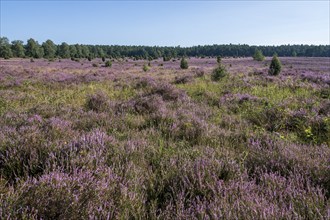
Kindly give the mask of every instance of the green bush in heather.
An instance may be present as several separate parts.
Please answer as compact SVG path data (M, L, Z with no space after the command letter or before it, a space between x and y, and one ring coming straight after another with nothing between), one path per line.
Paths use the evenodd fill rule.
M183 69L188 69L188 64L187 60L183 57L181 60L180 64L180 68Z
M281 72L282 66L282 65L280 61L277 56L278 55L274 55L271 62L268 73L271 75L277 75Z
M149 69L148 65L144 64L143 69L144 72L147 72Z
M265 58L261 50L256 49L255 52L254 56L253 54L253 59L257 61L263 61Z
M105 62L105 67L111 67L112 65L112 64L111 60L109 60Z
M211 79L214 81L219 81L219 80L227 75L227 71L224 65L220 64L219 63L218 67L213 70L211 75Z

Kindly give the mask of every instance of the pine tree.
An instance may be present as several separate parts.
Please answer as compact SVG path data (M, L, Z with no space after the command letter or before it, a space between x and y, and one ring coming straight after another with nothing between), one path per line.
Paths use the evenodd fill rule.
M270 75L278 75L281 71L282 66L280 61L277 56L278 55L274 55L271 62L269 69L269 71L268 71Z
M211 79L214 81L218 81L222 78L226 76L228 74L226 69L224 65L220 64L219 63L218 67L213 70L211 75Z
M217 56L217 63L220 64L221 64L221 56Z
M180 63L180 68L183 69L188 69L188 62L187 61L183 56Z
M255 52L254 57L253 55L253 59L259 61L263 61L265 59L264 55L263 55L261 50L256 49Z

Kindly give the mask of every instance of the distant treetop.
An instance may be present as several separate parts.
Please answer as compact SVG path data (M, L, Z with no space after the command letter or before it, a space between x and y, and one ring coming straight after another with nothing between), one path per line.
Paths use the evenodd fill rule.
M29 39L26 44L19 40L15 40L10 43L8 38L4 37L0 37L0 57L8 59L12 57L46 58L94 58L116 58L131 57L135 59L142 59L149 60L163 58L165 62L175 58L186 56L191 57L250 57L257 54L260 58L264 56L271 56L276 52L280 57L287 56L320 57L330 57L330 45L292 45L270 46L251 46L244 44L214 45L196 46L188 47L140 46L129 46L107 45L86 45L78 44L70 45L64 42L58 45L54 44L53 41L49 40L40 44L32 38Z

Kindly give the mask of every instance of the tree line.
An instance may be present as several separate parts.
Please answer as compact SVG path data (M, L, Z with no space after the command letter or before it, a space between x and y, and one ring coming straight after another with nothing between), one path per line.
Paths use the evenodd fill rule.
M260 50L266 56L271 56L276 53L279 56L323 57L330 57L330 45L291 45L269 46L252 46L245 44L210 45L201 46L183 47L178 46L174 47L166 46L130 46L108 45L90 45L74 44L70 45L64 42L58 45L51 40L47 40L41 44L32 38L28 39L25 45L22 40L15 40L11 42L5 37L0 37L0 57L8 59L13 57L30 58L45 58L49 59L58 58L86 58L90 59L97 58L119 58L130 57L136 59L153 59L162 58L166 61L174 58L187 56L192 57L213 57L217 56L226 57L252 57L256 50Z

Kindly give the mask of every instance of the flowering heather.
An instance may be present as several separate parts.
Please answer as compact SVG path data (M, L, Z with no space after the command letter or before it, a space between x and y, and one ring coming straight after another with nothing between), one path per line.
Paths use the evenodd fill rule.
M105 67L101 59L59 60L51 61L39 59L18 59L0 60L0 219L330 219L330 113L329 90L330 58L279 58L283 66L280 76L267 75L271 58L267 57L261 63L248 58L222 58L221 62L228 74L219 81L212 81L212 71L217 65L217 58L189 58L189 69L180 69L180 60L151 60L148 72L143 71L144 60L112 60L111 68Z

